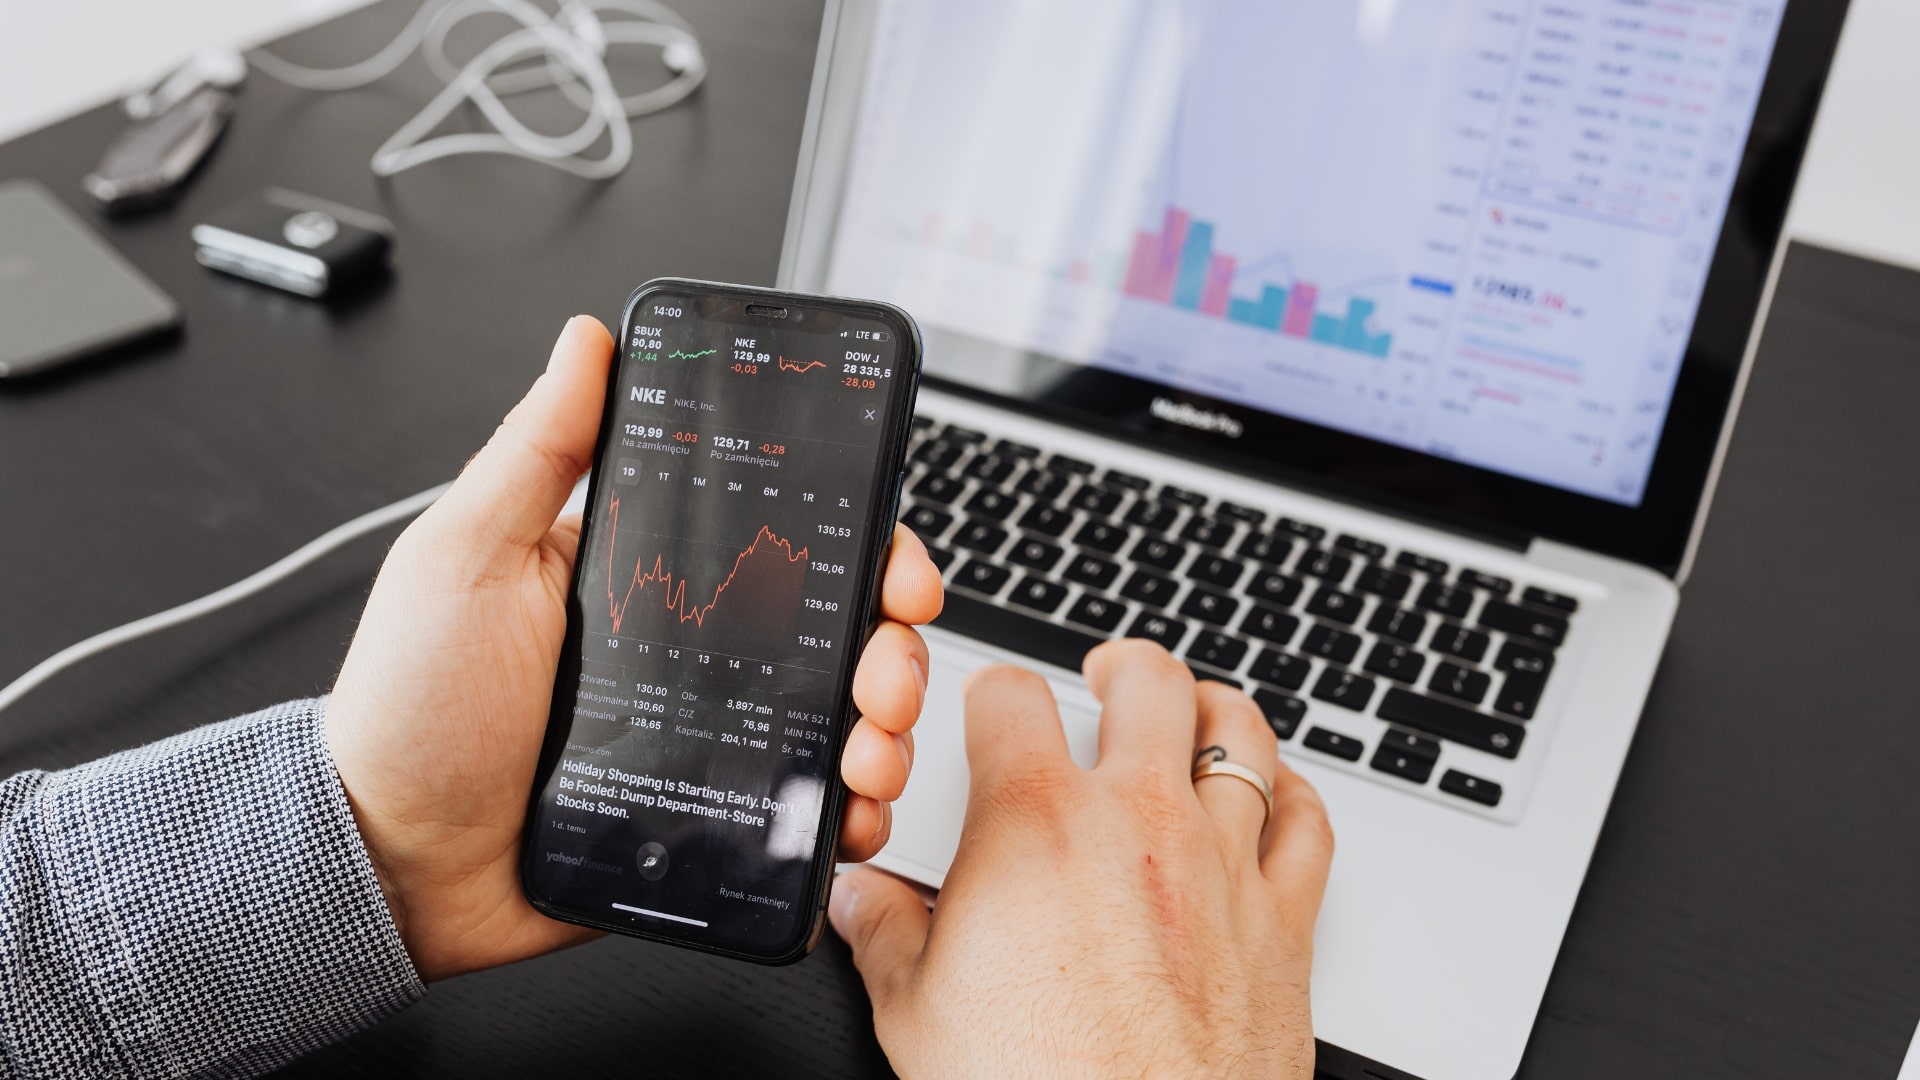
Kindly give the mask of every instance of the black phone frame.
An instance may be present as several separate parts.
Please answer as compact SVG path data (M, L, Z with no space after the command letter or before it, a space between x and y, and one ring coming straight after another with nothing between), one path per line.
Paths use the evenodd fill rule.
M871 506L877 510L862 560L872 571L859 576L852 609L868 612L858 649L843 662L833 701L844 722L833 730L828 748L830 775L814 852L809 861L807 900L812 909L810 917L797 923L797 937L785 947L768 952L730 948L668 929L609 919L536 894L529 884L541 793L558 765L572 726L573 688L558 677L572 663L577 665L585 622L578 598L585 561L576 559L567 592L568 627L556 673L555 687L522 832L519 875L523 894L537 911L551 918L618 934L772 966L791 964L810 954L822 934L847 791L838 776L846 738L859 717L852 700L852 684L859 660L882 618L882 592L905 475L907 449L923 365L924 347L918 326L906 311L888 303L783 291L685 278L663 277L649 280L631 293L623 308L618 340L625 340L641 302L662 292L696 298L709 295L740 302L826 310L887 323L904 346L894 365L893 392L896 396L882 444L888 455L875 472ZM617 410L603 405L578 549L587 551L595 523L591 510L597 505L604 461L610 448ZM615 400L625 369L625 350L617 348L607 376L606 402Z

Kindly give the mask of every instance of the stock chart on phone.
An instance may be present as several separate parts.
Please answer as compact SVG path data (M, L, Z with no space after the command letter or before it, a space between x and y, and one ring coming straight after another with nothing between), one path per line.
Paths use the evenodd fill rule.
M649 296L626 328L574 602L582 640L559 674L573 722L560 764L546 786L535 828L536 876L556 894L587 898L598 917L725 930L725 937L776 940L812 912L798 910L833 775L832 751L845 718L839 675L858 653L868 613L855 610L873 520L889 523L888 507L875 507L896 381L897 331L873 320L813 311L813 325L797 327L730 316L697 297Z

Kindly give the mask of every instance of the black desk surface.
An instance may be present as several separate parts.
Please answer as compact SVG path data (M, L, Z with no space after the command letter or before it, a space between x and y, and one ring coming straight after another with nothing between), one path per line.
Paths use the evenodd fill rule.
M713 76L690 105L637 123L634 167L600 185L522 162L466 157L377 182L366 159L435 89L418 64L364 92L311 96L255 76L226 141L177 209L103 228L108 237L184 306L187 336L162 352L0 393L0 683L69 642L220 587L345 519L451 476L540 370L553 335L576 310L612 317L632 285L661 272L768 283L775 269L820 15L809 0L679 0L706 43ZM1800 246L1788 262L1699 561L1533 1035L1522 1076L1892 1077L1920 1012L1920 661L1920 560L1913 557L1920 487L1920 275ZM439 986L417 1007L292 1069L297 1074L768 1076L885 1074L846 949L831 937L809 961L772 971L618 939ZM331 685L386 538L357 543L265 597L90 662L0 715L0 771L65 765ZM204 272L191 261L187 228L217 205L272 183L387 213L401 230L393 282L357 303L327 308ZM0 146L0 179L34 176L89 215L76 184L121 121L102 108ZM280 51L317 64L370 55L413 10L390 1L295 36Z

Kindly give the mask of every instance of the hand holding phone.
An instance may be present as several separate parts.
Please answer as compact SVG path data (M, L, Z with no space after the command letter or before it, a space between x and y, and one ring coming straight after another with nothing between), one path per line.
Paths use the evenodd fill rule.
M615 343L601 323L584 315L567 323L540 377L442 499L405 530L384 561L325 711L325 738L382 893L415 968L428 981L531 957L593 936L593 930L543 917L525 898L519 876L522 832L568 624L567 603L581 525L579 516L558 516L576 481L592 465ZM852 792L844 809L839 858L856 861L871 856L887 838L886 801L898 797L908 770L895 738L907 738L919 711L926 648L911 626L933 619L940 607L940 575L910 531L896 532L881 594L887 619L861 657L854 695L861 717L850 733L839 776ZM315 806L331 808L335 797L317 791Z
M558 919L773 964L805 956L821 930L841 810L840 755L851 724L854 665L880 617L880 586L895 518L919 367L919 335L907 314L889 306L663 278L640 288L628 303L608 392L569 605L569 625L523 844L522 881L535 908Z

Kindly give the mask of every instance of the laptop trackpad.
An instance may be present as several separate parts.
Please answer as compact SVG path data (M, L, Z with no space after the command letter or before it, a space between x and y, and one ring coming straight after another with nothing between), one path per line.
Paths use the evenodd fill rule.
M895 805L891 840L874 864L937 888L957 851L966 805L968 783L962 689L967 674L982 666L1004 661L1039 670L1049 676L1072 754L1081 767L1091 767L1097 758L1097 705L1078 676L939 630L925 630L932 656L927 700L915 730L915 768L901 799Z

